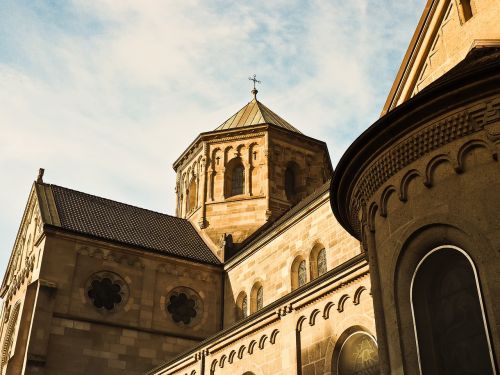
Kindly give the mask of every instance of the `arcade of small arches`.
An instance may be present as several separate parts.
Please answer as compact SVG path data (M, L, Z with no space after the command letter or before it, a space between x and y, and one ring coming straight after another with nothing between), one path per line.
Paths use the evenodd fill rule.
M211 151L210 157L200 156L190 164L178 178L176 187L177 195L177 213L181 216L189 215L201 206L203 198L210 202L222 201L239 196L258 196L263 194L262 187L260 183L262 170L263 158L258 142L247 144L240 144L236 147L228 146L224 149L217 147ZM283 195L290 203L295 204L300 200L301 185L303 171L297 162L290 160L285 165L282 176L283 182Z
M324 356L321 360L325 361L325 373L340 375L364 374L369 375L379 374L379 368L378 347L376 339L368 329L360 325L351 325L343 330L339 336L332 335L328 341ZM245 363L236 363L243 360L247 357L251 357L260 351L268 350L279 343L279 339L282 335L280 328L275 326L271 326L252 338L238 340L238 345L220 352L213 352L209 355L216 357L210 360L209 375L216 375L220 369L233 370L232 366L236 366L232 372L244 375L253 374L259 375L263 373L247 358ZM323 300L323 304L294 319L297 342L297 349L300 353L307 348L301 346L301 338L309 330L327 320L335 320L338 315L343 313L348 304L359 306L363 297L368 295L367 285L362 284L350 293L341 293L334 299ZM247 366L252 368L239 371L236 369ZM297 362L297 366L302 366L301 362Z

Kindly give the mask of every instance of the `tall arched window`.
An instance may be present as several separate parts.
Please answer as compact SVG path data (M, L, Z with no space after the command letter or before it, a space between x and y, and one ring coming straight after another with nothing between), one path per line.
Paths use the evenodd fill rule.
M299 169L298 165L294 162L289 162L285 170L284 179L285 193L287 200L293 203L297 202L298 194L298 177Z
M486 327L486 322L476 270L472 262L465 252L453 246L442 246L435 249L424 257L418 265L414 274L411 286L412 310L416 335L420 367L423 374L479 374L484 375L493 374L493 360L491 356L491 347Z
M238 296L236 303L237 311L237 319L240 320L246 318L248 315L248 301L247 296L245 292L241 292Z
M318 276L320 276L325 273L327 272L326 255L326 249L323 248L318 252L317 261Z
M226 166L224 174L224 194L226 198L232 196L244 194L245 190L244 186L245 184L245 169L242 162L241 158L238 157L231 160Z
M197 194L196 183L196 179L193 177L190 182L188 191L187 192L188 201L187 204L187 213L188 213L195 209L197 204Z
M263 308L263 288L261 285L257 290L257 298L256 305L257 311Z
M326 249L322 245L318 243L312 248L310 255L310 265L311 279L314 279L323 274L327 272L327 268Z
M241 306L242 318L246 318L248 315L248 301L246 293L243 298Z
M251 292L250 309L250 313L254 313L259 310L262 309L263 305L263 288L262 283L258 282L253 285Z
M293 262L291 268L291 283L292 291L306 284L307 280L306 261L301 257L297 257Z
M231 195L231 196L243 194L244 192L244 169L242 165L237 165L239 166L234 167L232 174Z

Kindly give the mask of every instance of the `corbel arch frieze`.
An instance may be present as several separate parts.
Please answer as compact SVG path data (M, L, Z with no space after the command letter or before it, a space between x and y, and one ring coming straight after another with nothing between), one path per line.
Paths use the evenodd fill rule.
M401 173L401 177L394 181L394 179L385 186L380 187L381 193L372 197L368 211L367 223L371 231L375 231L375 211L379 211L381 217L386 217L389 215L388 208L388 203L394 192L398 194L399 200L402 204L406 204L411 197L409 193L409 185L416 179L421 179L424 186L428 188L432 188L437 183L435 177L436 171L439 166L448 165L450 174L462 174L467 172L465 164L466 157L474 150L483 149L489 153L492 162L498 162L498 155L497 146L491 142L481 138L478 137L468 140L456 146L453 151L446 153L438 152L432 156L432 153L426 162L421 164L420 168L415 168L411 167L408 171ZM364 221L358 217L358 223Z
M396 174L414 162L451 143L475 133L484 134L486 138L493 142L500 139L500 129L490 130L492 126L499 127L500 113L500 101L497 97L481 102L477 102L469 106L443 116L417 128L404 139L382 153L370 163L357 180L353 188L350 207L350 222L355 230L360 234L360 222L357 216L361 204L360 199L370 200L383 185ZM450 158L451 165L458 174L462 165L454 158ZM496 143L490 143L493 158L497 158ZM422 175L426 176L425 171L421 171Z
M433 186L434 180L434 175L437 167L443 164L449 164L455 172L457 171L457 167L456 163L454 163L452 158L447 154L438 154L430 159L427 163L425 170L425 174L424 185L429 188Z
M474 149L479 148L483 148L487 150L491 155L492 160L498 161L498 150L495 144L493 144L489 141L487 141L480 139L474 139L467 142L462 145L458 151L457 156L457 173L460 173L464 172L465 166L465 160L468 153Z

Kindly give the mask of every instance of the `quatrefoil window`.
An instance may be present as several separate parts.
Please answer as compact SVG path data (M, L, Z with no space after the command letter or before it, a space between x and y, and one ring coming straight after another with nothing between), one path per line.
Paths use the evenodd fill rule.
M93 274L88 281L86 291L87 296L95 307L103 311L113 311L118 306L126 302L128 295L128 288L124 280L118 275L111 272L104 272L106 271Z

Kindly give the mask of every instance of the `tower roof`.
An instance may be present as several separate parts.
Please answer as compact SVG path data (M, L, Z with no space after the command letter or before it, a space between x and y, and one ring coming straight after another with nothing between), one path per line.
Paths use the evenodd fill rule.
M301 132L256 99L256 91L252 100L235 114L214 130L223 130L243 127L261 124L270 124L278 126L297 133L302 134Z

